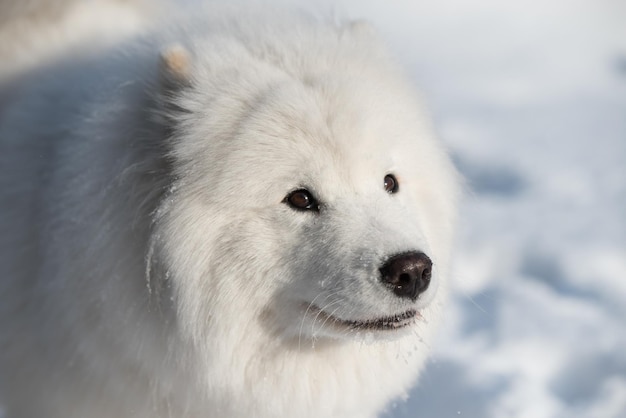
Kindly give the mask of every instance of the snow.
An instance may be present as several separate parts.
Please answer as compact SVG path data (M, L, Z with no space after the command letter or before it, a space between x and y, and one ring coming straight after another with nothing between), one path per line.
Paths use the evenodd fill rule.
M342 0L332 5L340 14L369 19L379 27L430 103L439 133L449 147L459 169L467 179L467 196L462 206L451 299L433 358L406 402L396 402L385 416L389 418L428 417L618 418L626 416L626 22L626 3L619 0L529 0L522 2L432 0L381 2L370 0Z

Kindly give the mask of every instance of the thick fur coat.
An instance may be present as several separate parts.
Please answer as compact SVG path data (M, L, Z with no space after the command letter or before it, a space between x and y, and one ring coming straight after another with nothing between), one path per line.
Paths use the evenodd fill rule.
M414 384L430 348L431 335L442 310L457 191L456 173L433 133L411 87L368 23L338 23L294 14L214 13L199 9L142 31L141 36L72 53L66 52L0 80L0 401L10 418L134 417L373 417ZM383 272L390 259L402 254L425 254L432 263L425 289L408 295Z

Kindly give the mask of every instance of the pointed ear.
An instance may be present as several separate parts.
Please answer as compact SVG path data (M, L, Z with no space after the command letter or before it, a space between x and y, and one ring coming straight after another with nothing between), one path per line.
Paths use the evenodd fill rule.
M178 43L167 47L161 52L159 66L159 73L162 92L167 97L174 91L189 85L191 77L192 57L188 50Z
M374 27L371 22L361 19L351 21L347 24L347 28L354 33L361 34L374 34L376 31Z
M372 23L366 20L358 19L360 20L355 20L345 23L341 30L343 34L350 34L358 38L372 38L376 36L376 30Z

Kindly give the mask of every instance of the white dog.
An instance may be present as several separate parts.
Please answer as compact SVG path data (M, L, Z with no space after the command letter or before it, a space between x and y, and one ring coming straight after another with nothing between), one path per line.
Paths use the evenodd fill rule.
M0 98L0 400L9 418L204 417L372 417L391 400L404 395L416 379L427 354L433 328L442 306L457 191L456 172L430 130L425 111L367 23L338 24L300 15L208 14L200 9L192 16L183 14L133 40L120 40L114 49L96 46L72 53L69 49L3 80Z

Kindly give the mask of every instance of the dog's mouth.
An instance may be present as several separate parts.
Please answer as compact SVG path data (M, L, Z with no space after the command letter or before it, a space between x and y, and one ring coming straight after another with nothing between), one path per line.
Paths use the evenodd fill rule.
M328 313L313 305L306 310L312 314L316 321L320 321L325 324L357 331L381 331L396 330L407 327L415 323L421 316L419 312L415 310L410 310L394 315L372 319L362 320L347 320L336 317Z

